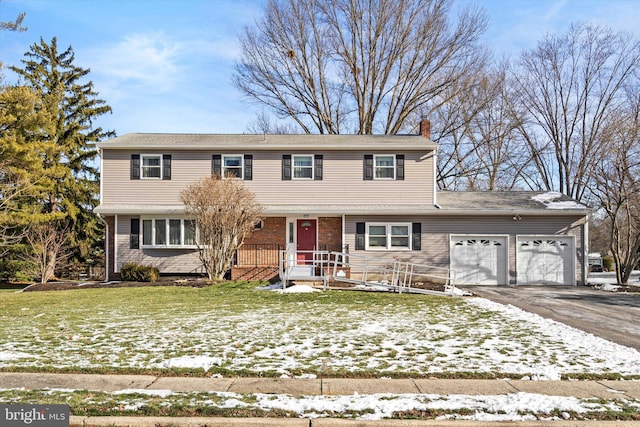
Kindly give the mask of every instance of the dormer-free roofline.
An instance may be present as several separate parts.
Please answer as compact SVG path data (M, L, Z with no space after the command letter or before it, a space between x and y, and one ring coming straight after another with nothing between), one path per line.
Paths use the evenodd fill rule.
M285 135L225 134L178 134L156 133L130 133L110 140L96 143L98 148L107 149L138 150L142 149L157 150L183 150L236 149L256 151L267 150L337 150L341 151L362 150L394 150L413 151L436 150L438 145L430 140L418 135Z

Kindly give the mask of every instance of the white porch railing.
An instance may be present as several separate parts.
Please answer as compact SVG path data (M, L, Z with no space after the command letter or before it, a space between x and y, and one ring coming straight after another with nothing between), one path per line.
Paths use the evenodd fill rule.
M296 251L291 246L288 250L282 251L279 257L279 268L280 278L285 288L290 281L302 281L323 282L323 288L327 288L330 282L340 282L366 286L380 287L391 291L415 293L436 294L440 295L445 294L450 295L455 293L455 272L448 268L418 264L392 259L362 256L344 252L326 251ZM424 283L436 283L444 286L444 292L427 289L419 286Z

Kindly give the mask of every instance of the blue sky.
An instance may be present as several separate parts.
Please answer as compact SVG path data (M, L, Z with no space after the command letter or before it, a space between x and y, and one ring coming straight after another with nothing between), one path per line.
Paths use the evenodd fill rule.
M261 14L267 0L0 0L0 21L12 20L21 11L26 12L25 24L29 30L23 33L0 32L0 58L6 65L19 65L25 52L42 37L47 43L56 35L60 51L71 45L76 55L75 65L91 69L89 76L100 95L113 109L113 114L100 118L99 125L120 135L132 132L244 133L260 108L243 101L241 94L231 85L231 76L238 53L237 37L245 25L251 25ZM637 37L640 33L640 0L456 0L455 8L475 5L484 8L490 21L484 40L498 55L516 55L523 49L531 48L547 33L564 33L572 22L591 22L630 32ZM15 75L5 69L5 82L15 82Z

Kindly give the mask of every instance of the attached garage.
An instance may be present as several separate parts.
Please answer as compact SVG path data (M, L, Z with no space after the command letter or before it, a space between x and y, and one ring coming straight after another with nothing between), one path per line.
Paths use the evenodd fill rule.
M517 236L516 243L517 285L536 285L540 284L551 285L576 285L575 274L576 253L574 236Z
M470 235L451 235L450 242L451 269L454 271L456 284L504 285L508 284L508 237L491 235L478 236Z

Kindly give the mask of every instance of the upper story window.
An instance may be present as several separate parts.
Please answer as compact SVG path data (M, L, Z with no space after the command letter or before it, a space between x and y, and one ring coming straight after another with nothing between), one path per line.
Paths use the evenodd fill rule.
M213 176L217 176L224 177L231 176L237 179L248 180L252 180L253 172L253 156L248 154L212 154L212 167L211 172Z
M222 176L224 177L233 176L239 179L243 179L243 155L222 155Z
M364 156L363 171L363 180L404 180L404 169L405 162L404 155L398 154L370 154Z
M162 171L161 162L162 158L161 155L141 155L141 174L142 178L161 179L162 175Z
M171 180L171 155L167 154L131 154L130 179L134 180L145 179L154 179Z
M282 155L282 180L323 180L323 155L315 154L316 155L290 154Z
M374 155L374 162L375 168L374 179L395 179L395 156L391 155Z
M313 179L314 176L313 171L313 155L293 155L293 179Z

